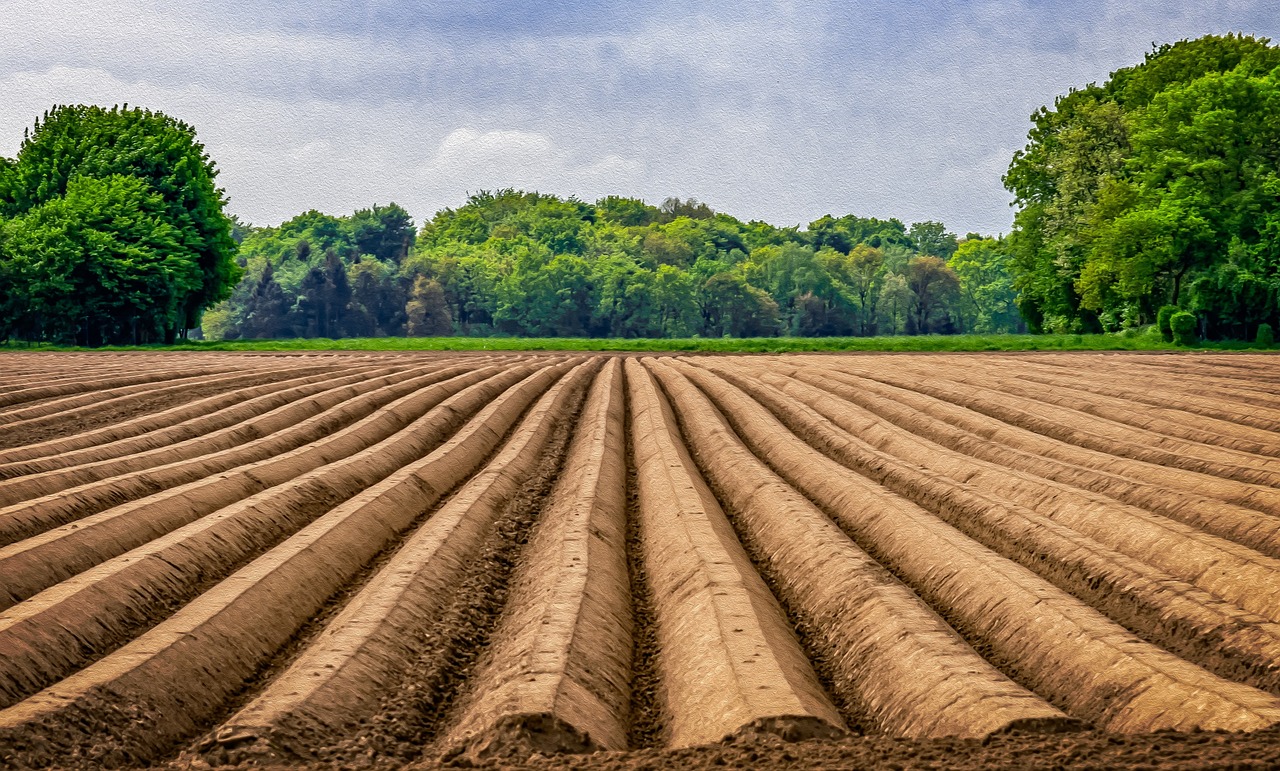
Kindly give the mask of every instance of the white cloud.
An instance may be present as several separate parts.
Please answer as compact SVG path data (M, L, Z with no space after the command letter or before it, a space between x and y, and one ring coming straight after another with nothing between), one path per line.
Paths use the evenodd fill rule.
M583 161L575 160L574 154L558 146L546 133L507 129L497 129L481 132L465 126L449 132L440 142L434 155L418 169L418 177L425 188L442 191L463 189L472 192L479 190L512 187L571 195L593 200L620 188L634 186L644 170L644 163L611 154Z

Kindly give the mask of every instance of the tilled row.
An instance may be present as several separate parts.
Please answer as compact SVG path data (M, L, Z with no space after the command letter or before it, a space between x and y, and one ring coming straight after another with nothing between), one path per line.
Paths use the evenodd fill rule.
M180 441L235 424L260 412L258 399L271 395L274 407L315 392L300 389L326 381L333 385L343 382L358 382L374 371L391 372L397 368L380 368L365 365L340 369L326 368L317 374L301 375L292 367L271 372L265 377L257 374L235 377L264 381L165 410L148 413L113 425L60 438L0 451L0 479L66 467L127 454Z
M1062 358L1028 357L1028 378L1019 379L1018 357L956 359L937 372L924 357L654 357L445 356L235 360L212 357L172 370L174 378L206 366L229 392L0 455L0 535L0 744L10 765L154 764L184 752L210 763L347 759L377 750L362 739L388 729L420 743L420 753L483 759L515 754L627 750L640 712L658 723L657 743L674 749L760 733L792 740L867 731L902 737L986 736L1003 731L1255 730L1280 724L1280 548L1273 503L1265 372L1250 359L1199 365L1161 382L1162 411L1152 415L1125 387L1166 364L1125 358L1096 384L1071 375ZM50 387L158 390L182 385L157 380L122 385L129 368L104 358L104 372ZM1258 400L1257 420L1236 420L1246 409L1187 388L1213 380ZM503 602L455 620L476 591L496 591ZM512 573L478 574L497 548ZM1174 451L1198 452L1195 464L1161 464ZM638 663L657 686L634 691ZM651 662L635 660L640 639L652 641ZM636 581L646 598L642 614L633 610ZM459 677L415 679L455 667ZM529 538L503 530L529 521ZM484 651L454 658L469 643Z
M88 517L104 510L111 520L133 507L154 507L170 500L188 511L217 502L227 503L285 480L347 454L406 426L418 405L453 386L466 385L498 368L447 367L422 373L412 371L368 378L322 390L304 401L291 401L248 420L246 430L231 429L244 442L186 459L191 449L199 452L201 444L178 444L84 467L21 477L1 483L0 488L10 488L21 501L0 510L0 544L43 533L66 522L78 522L77 530L97 522ZM55 486L72 485L36 498L21 499L22 489L38 493L46 488L31 479ZM461 377L444 390L425 387ZM259 409L269 409L274 399L254 405ZM64 536L65 532L49 532L45 539ZM232 469L230 476L214 476ZM110 470L127 472L110 476Z

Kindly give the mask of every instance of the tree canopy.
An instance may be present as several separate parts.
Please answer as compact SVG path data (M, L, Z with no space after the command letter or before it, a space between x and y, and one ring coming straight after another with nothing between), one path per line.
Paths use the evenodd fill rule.
M16 159L0 161L0 278L4 279L0 297L0 338L16 334L30 338L91 344L171 339L198 325L202 310L227 297L240 278L231 221L223 214L224 194L215 185L217 170L188 124L149 110L74 105L55 107L39 119L23 141Z
M985 239L977 252L935 221L908 226L897 220L825 216L803 229L742 221L692 199L667 198L657 207L638 199L610 196L591 203L534 192L509 189L474 193L461 207L440 211L413 233L406 213L397 205L377 206L341 218L310 211L276 227L246 228L240 250L246 276L231 298L206 314L205 333L212 337L344 336L425 334L642 337L803 335L810 336L1019 330L1021 322L1011 307L1006 249L999 240ZM893 288L893 302L881 307L885 282Z
M1276 323L1280 297L1280 50L1265 39L1241 35L1212 36L1156 47L1140 65L1116 71L1104 85L1091 84L1034 113L1027 147L1016 154L1004 180L1019 207L1010 244L1018 304L1032 328L1050 331L1098 331L1154 321L1158 307L1171 303L1197 315L1207 335L1247 338L1264 322Z

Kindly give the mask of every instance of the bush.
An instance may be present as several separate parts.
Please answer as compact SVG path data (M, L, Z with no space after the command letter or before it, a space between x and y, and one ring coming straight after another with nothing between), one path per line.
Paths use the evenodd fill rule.
M1159 308L1157 315L1157 321L1156 326L1165 342L1173 342L1174 336L1171 327L1170 319L1176 314L1180 312L1179 307L1172 305L1167 305Z
M1198 337L1196 333L1197 321L1196 316L1190 313L1181 311L1172 315L1169 319L1170 330L1174 341L1179 345L1186 346L1192 346L1198 344Z
M1274 345L1275 339L1274 331L1270 324L1266 323L1261 323L1258 328L1255 341L1258 346L1263 347L1270 347Z

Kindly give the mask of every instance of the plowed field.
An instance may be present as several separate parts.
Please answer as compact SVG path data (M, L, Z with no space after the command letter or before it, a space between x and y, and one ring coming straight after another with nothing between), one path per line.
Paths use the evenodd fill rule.
M624 356L573 354L42 354L0 353L0 764L15 767L525 764L540 768L827 767L1280 767L1280 370L1269 356L1098 354L956 355Z

